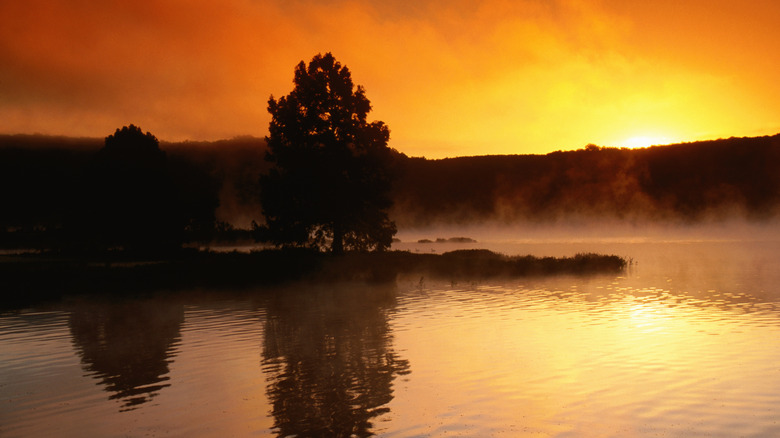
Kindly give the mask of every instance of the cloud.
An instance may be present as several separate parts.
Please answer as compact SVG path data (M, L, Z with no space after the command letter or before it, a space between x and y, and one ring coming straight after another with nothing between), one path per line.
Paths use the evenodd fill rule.
M29 108L29 113L48 113L54 123L70 112L85 113L85 117L83 133L110 131L112 126L137 120L172 137L209 137L243 133L248 127L246 111L255 116L264 111L266 93L254 79L264 82L274 69L280 69L276 45L265 45L266 35L273 33L270 26L283 26L275 9L258 9L247 3L236 2L222 6L212 2L155 2L151 4L132 2L46 2L5 2L0 15L13 18L14 26L3 27L2 41L9 41L2 48L3 65L2 69L4 94L11 96L5 107L11 106L19 112ZM257 100L249 107L246 95L254 93ZM105 121L111 125L99 127Z
M767 76L739 66L718 67L712 62L718 49L698 46L699 36L685 34L685 20L673 19L669 29L679 44L664 36L664 19L643 7L610 0L503 1L391 1L227 0L222 2L169 0L156 2L60 0L0 2L0 131L104 136L123 124L136 123L165 140L211 140L245 134L263 136L267 131L266 99L290 92L294 65L329 50L352 71L355 82L364 85L374 106L373 116L391 126L391 145L413 155L441 156L486 153L533 153L581 147L587 143L611 143L636 135L663 135L674 140L732 130L732 135L752 134L744 129L780 129L777 123L779 87L768 75L778 71L768 55L760 59ZM695 14L708 9L703 2L686 3L685 11L694 31L723 40L726 31L712 30L708 23L728 23L722 14L705 21ZM777 48L766 19L757 20L758 33L727 46L729 56L751 41L762 50ZM744 78L750 77L769 92L757 93ZM671 13L681 8L665 1L659 8ZM769 17L779 8L761 2ZM740 31L748 25L732 19ZM742 54L741 63L754 59ZM655 129L668 132L636 132Z

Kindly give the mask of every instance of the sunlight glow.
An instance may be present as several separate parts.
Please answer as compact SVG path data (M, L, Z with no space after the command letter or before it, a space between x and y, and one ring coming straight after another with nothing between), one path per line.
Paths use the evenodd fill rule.
M290 2L285 0L196 2L183 15L177 2L150 2L142 7L135 2L78 2L34 0L27 2L0 1L0 15L15 26L0 26L0 70L3 97L0 101L0 134L33 133L99 138L132 121L166 141L212 141L246 135L264 138L271 119L265 104L269 97L289 94L295 65L328 50L351 71L355 84L364 86L373 109L369 119L384 121L391 130L391 147L408 155L435 158L492 154L545 154L555 150L574 150L588 144L633 148L736 136L772 135L780 131L780 87L777 58L767 54L780 53L777 0L719 3L719 8L704 0L680 2L642 2L601 0L445 2L421 0L412 7L401 1ZM140 41L151 56L136 60Z
M625 140L620 146L630 148L643 148L655 145L661 145L671 143L666 137L660 136L635 136Z

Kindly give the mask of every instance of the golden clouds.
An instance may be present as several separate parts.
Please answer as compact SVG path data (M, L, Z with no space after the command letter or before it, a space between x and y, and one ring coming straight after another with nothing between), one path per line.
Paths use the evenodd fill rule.
M657 8L615 0L571 1L421 1L331 2L266 0L115 2L33 0L0 4L0 132L37 132L76 135L103 136L125 123L138 123L165 140L225 138L245 134L265 136L269 119L264 107L269 96L289 93L294 64L328 50L352 70L356 82L365 86L374 107L373 117L385 121L392 130L391 146L412 155L445 156L491 153L543 153L551 150L578 148L588 143L616 145L628 137L663 136L671 141L780 132L780 87L777 83L778 66L773 53L780 51L780 40L775 29L780 8L769 2L752 2L749 6L721 0L719 9L708 2L658 2Z

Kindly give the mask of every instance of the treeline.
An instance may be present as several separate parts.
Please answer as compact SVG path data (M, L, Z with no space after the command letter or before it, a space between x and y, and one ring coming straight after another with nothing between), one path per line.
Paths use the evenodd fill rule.
M780 135L751 138L737 138L662 146L634 150L588 146L581 150L550 153L546 155L511 155L466 157L438 160L411 158L397 152L392 159L396 177L392 194L395 204L389 215L402 228L443 224L455 225L488 221L512 223L519 221L544 222L605 218L633 221L681 221L692 222L740 217L758 221L776 217L780 209ZM13 240L24 240L60 229L77 204L73 200L83 188L82 175L104 143L101 139L14 135L0 135L0 246L13 246ZM217 196L215 231L223 236L247 236L231 228L249 228L253 220L262 224L258 179L270 166L264 159L266 141L250 136L215 142L159 143L166 154L171 175L180 193L196 209L199 198ZM204 234L197 238L205 240L211 237Z
M222 228L215 217L222 179L219 175L219 166L205 158L189 151L184 155L159 150L157 140L150 134L143 135L139 129L131 125L104 139L50 137L22 135L0 137L0 248L60 248L72 251L90 251L95 248L134 247L175 248L187 241L211 239ZM148 136L146 144L126 135Z
M0 135L0 230L3 246L12 246L12 239L28 240L44 231L53 232L62 228L68 218L74 216L74 208L86 208L79 199L84 188L84 180L105 142L103 138L79 138L33 135ZM160 148L165 152L170 176L177 188L177 201L183 201L197 211L192 216L209 217L208 209L218 208L214 231L229 231L233 220L245 225L260 215L257 193L258 173L265 170L265 140L249 137L240 137L235 139L213 142L160 143ZM205 241L210 237L201 232L194 238Z
M551 153L546 155L482 156L434 160L411 158L402 160L403 174L396 183L394 217L400 227L442 224L458 224L487 221L511 223L519 221L544 222L571 221L606 218L630 221L656 221L693 222L730 219L764 220L778 215L780 204L780 135L753 138L739 138L651 147L643 149L607 148L590 145L581 150Z

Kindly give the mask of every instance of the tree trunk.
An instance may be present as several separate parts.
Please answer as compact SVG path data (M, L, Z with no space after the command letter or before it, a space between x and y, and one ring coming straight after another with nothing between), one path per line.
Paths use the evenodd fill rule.
M342 227L336 223L333 230L333 240L331 248L332 253L340 255L344 253L344 243L343 245L344 233Z

